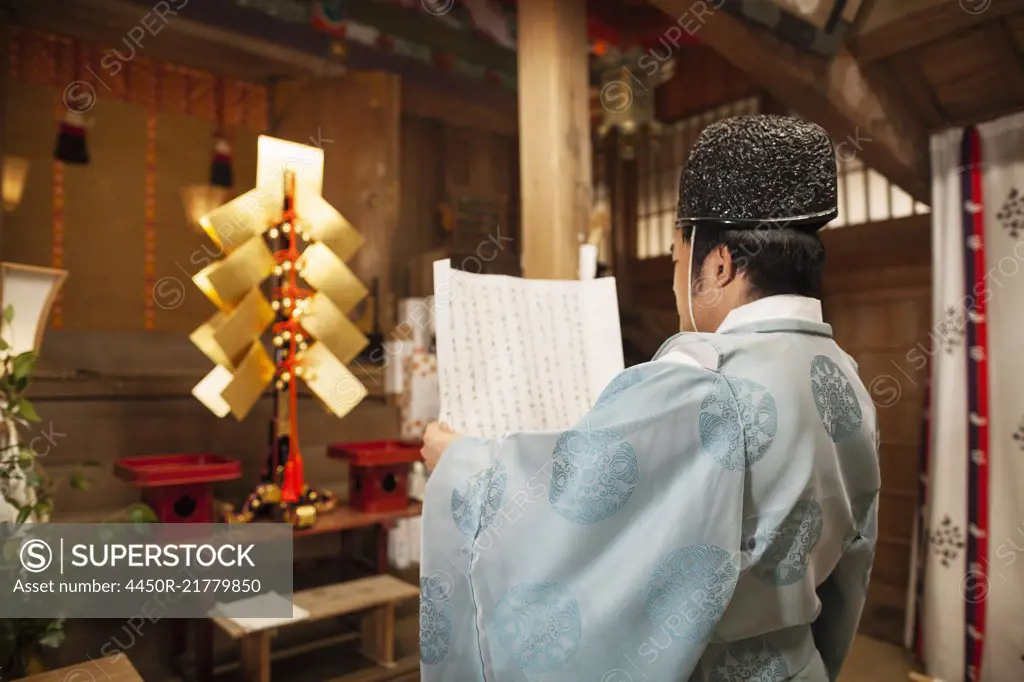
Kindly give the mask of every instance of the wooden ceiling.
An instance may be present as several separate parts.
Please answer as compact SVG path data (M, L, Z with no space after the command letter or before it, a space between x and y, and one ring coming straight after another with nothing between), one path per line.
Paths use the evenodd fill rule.
M837 143L845 142L869 165L920 201L930 202L928 134L945 127L980 123L1024 108L1024 0L865 0L846 38L836 55L828 59L794 47L761 25L751 24L726 10L705 13L697 36L763 87L785 106L824 126ZM692 0L648 0L671 18L691 12Z
M960 0L953 2L902 0L898 3L882 0L867 8L856 34L849 43L850 51L875 79L903 92L927 129L973 124L1024 109L1024 2L1017 0Z

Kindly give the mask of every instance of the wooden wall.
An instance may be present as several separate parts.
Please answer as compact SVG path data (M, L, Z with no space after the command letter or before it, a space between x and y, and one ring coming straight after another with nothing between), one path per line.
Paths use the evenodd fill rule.
M188 333L214 311L189 278L218 255L207 239L187 226L179 192L183 185L208 182L215 130L222 121L234 148L235 188L248 188L255 178L255 140L267 127L266 89L261 84L220 78L213 74L137 57L114 75L100 66L101 52L96 46L29 30L15 29L7 60L8 87L3 135L8 152L32 162L21 205L6 217L1 256L8 261L67 268L71 273L50 323L57 329L98 331L148 330ZM87 145L91 159L89 165L71 165L53 161L58 122L67 112L65 101L88 119ZM217 100L225 102L219 116Z
M881 437L880 456L882 483L879 506L879 539L868 600L861 622L861 631L894 643L902 642L917 494L919 455L927 370L916 345L926 342L931 323L931 253L930 216L924 215L827 231L822 234L827 250L824 305L825 318L833 327L836 340L859 364L859 375L871 394L878 412Z
M485 198L505 197L509 205L508 224L499 226L501 235L513 238L511 246L518 254L519 244L518 212L513 208L518 202L518 152L516 135L499 130L469 127L407 111L401 119L400 144L402 157L399 237L393 250L397 290L408 296L428 296L433 292L429 264L432 253L442 257L441 250L450 241L442 225L439 207L459 194Z

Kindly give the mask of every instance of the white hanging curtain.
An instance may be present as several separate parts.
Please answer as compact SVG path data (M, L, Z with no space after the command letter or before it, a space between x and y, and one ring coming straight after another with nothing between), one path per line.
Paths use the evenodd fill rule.
M907 644L918 652L928 674L946 682L1015 682L1024 679L1024 425L1024 243L1024 113L969 128L935 134L931 142L933 238L933 329L927 342L932 368L926 456L922 465L922 506L916 530L918 548L911 586Z

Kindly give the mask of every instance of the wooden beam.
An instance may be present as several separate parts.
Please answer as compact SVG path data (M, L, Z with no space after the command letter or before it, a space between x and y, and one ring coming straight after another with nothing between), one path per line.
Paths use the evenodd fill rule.
M577 272L579 238L587 229L591 204L591 179L592 171L589 114L588 62L585 0L532 0L518 5L518 80L522 210L521 219L523 243L522 260L525 277L575 280Z
M447 124L509 136L518 135L517 106L515 93L503 91L494 92L494 101L488 105L458 97L444 91L425 87L418 83L404 79L401 84L401 108L403 113L407 113L423 118L441 121Z
M873 63L865 67L870 71L876 68L879 73L887 73L903 91L929 130L935 130L949 125L948 118L938 98L926 79L920 64L918 55L913 52L905 52L891 57L883 61Z
M314 73L329 75L345 71L341 65L327 63L323 56L292 48L273 41L229 30L194 20L189 12L184 11L177 15L168 14L166 24L155 24L158 28L144 36L138 51L146 57L198 69L215 70L221 75L256 80L270 77ZM136 26L141 27L143 18L152 23L146 8L125 0L14 0L18 21L29 27L77 39L103 47L125 50L126 31Z
M423 12L419 11L420 7L410 8L379 2L355 2L345 4L346 19L379 29L383 34L392 35L418 45L422 45L437 51L450 53L473 64L514 76L516 65L516 58L514 51L464 28L454 27ZM437 4L438 11L446 7L455 8L442 2Z
M16 22L36 29L92 43L100 47L127 50L125 43L145 57L255 82L277 78L340 75L348 71L386 71L423 86L441 89L466 99L488 99L491 93L505 89L477 78L446 71L417 59L348 41L343 62L332 56L332 47L339 39L305 24L290 23L232 2L214 1L184 3L180 0L170 3L183 9L176 15L168 14L166 24L154 23L153 3L148 0L0 0L14 4ZM126 30L149 25L156 26L142 38L138 47L126 37Z
M884 0L872 4L859 24L858 31L849 42L849 49L861 62L872 61L927 44L956 32L1017 12L1024 11L1024 0L901 0L894 2Z
M697 22L699 37L727 59L762 84L765 89L801 115L823 126L848 155L854 154L917 200L930 202L930 182L928 172L928 138L925 128L904 99L875 87L851 54L843 49L829 62L815 56L798 52L795 48L723 11L716 11L707 3L693 3L689 0L651 0L664 11L690 26ZM693 8L701 4L700 15Z

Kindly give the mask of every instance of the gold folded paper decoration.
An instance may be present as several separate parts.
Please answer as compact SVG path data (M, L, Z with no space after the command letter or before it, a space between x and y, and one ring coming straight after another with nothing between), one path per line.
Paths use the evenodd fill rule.
M218 365L234 368L235 364L215 340L215 332L222 327L228 315L218 311L202 325L193 331L189 338L210 360Z
M260 397L264 389L274 376L275 372L275 365L258 339L251 347L239 365L230 382L222 391L220 395L229 408L234 417L239 421L243 420Z
M281 211L281 207L268 192L257 188L247 192L199 218L198 224L219 249L228 254L245 244L253 237L263 234L268 228L271 222Z
M360 301L367 296L369 292L348 267L332 250L322 243L317 243L306 248L301 259L301 276L310 286L327 295L343 313L347 313Z
M364 243L364 239L347 220L332 206L321 197L316 196L304 206L302 214L313 239L327 246L341 261L347 261Z
M275 264L273 255L261 236L255 236L222 260L215 262L204 268L192 278L194 282L221 311L226 312L235 307L241 299L245 297L253 287L258 287L261 283L273 270Z
M368 392L363 382L354 375L321 343L313 343L301 356L300 364L303 369L303 376L307 385L334 415L342 418L358 405Z
M258 142L257 183L254 189L197 217L203 204L216 194L195 187L184 191L192 225L198 225L219 250L217 261L195 274L192 279L218 310L189 337L216 366L192 389L193 396L217 416L244 420L273 381L273 412L266 468L271 478L257 486L237 513L229 509L225 518L234 522L247 522L267 511L299 528L311 526L318 514L331 510L337 501L330 492L316 489L305 480L296 404L303 381L328 411L340 418L349 414L367 394L367 387L346 367L370 342L347 315L369 292L345 263L365 242L354 226L322 197L324 150L262 135ZM273 348L268 352L262 337L271 324Z
M193 332L189 339L213 362L233 368L242 360L254 338L259 338L274 319L275 313L259 288L253 288L241 301L238 306L227 313L217 313L204 324Z
M296 209L300 217L307 211L310 204L322 195L324 155L324 149L261 135L258 139L258 153L256 186L265 192L277 206L281 206L284 198L284 184L282 179L287 171L294 171L296 179Z
M315 339L325 346L342 364L346 365L353 361L368 344L369 340L351 320L323 293L317 293L311 298L308 306L301 318L303 328Z
M216 365L192 390L192 395L219 418L223 418L231 412L231 408L222 396L222 392L229 385L233 378L232 372L222 365Z

